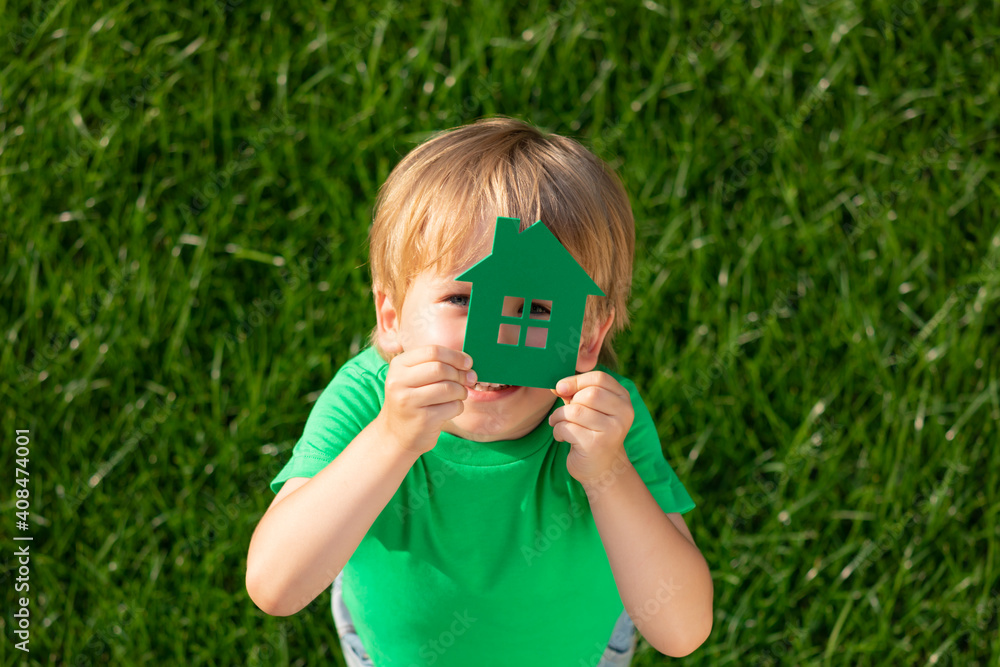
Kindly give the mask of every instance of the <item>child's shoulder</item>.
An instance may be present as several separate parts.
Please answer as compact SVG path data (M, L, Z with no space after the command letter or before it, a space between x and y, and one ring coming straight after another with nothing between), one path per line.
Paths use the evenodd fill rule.
M338 384L344 382L371 384L384 384L385 378L388 368L388 363L383 359L374 346L369 346L359 352L342 364L335 374L331 384Z
M388 365L373 347L368 347L349 358L338 368L323 390L321 391L310 415L310 420L344 419L348 414L353 424L362 424L359 420L365 416L374 417L380 408L384 391L385 377Z

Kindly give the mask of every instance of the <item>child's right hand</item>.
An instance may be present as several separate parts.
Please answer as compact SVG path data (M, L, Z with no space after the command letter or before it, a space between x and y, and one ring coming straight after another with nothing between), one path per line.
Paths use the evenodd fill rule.
M430 345L400 353L390 361L385 384L385 400L377 420L383 436L403 447L407 451L419 455L434 448L444 423L463 413L463 402L468 396L468 387L475 386L476 374L471 369L472 359L463 352L442 346Z

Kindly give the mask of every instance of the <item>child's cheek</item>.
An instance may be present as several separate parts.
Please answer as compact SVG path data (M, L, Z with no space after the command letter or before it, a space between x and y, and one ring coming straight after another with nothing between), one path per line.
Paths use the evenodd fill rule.
M439 341L443 341L440 344L453 349L462 350L464 343L466 324L466 318L462 317L450 317L440 319L435 325L435 334Z
M439 310L431 308L424 311L424 317L418 319L414 337L421 340L421 345L438 345L459 350L463 348L465 329L465 318L456 316L444 309Z

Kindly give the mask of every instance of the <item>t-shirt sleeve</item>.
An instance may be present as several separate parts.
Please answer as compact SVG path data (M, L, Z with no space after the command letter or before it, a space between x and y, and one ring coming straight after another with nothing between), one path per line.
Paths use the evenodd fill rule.
M635 386L631 381L626 380L621 383L629 390L634 412L633 424L626 438L625 445L626 452L634 467L663 511L667 513L677 512L683 514L695 508L696 505L670 465L666 461L654 422Z
M286 480L295 477L312 477L325 468L380 412L383 394L377 376L362 364L357 356L341 367L317 400L308 417L301 437L293 448L291 458L274 479L270 483L271 490L277 494Z

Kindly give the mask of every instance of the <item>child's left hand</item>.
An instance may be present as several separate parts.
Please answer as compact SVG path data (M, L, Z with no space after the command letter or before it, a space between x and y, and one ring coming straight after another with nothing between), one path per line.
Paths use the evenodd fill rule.
M621 469L622 461L628 462L624 447L624 440L633 422L634 413L628 391L613 377L601 371L593 371L561 379L553 392L564 400L565 404L554 411L549 418L555 440L568 442L572 445L567 461L568 472L583 485L594 484L603 476Z

